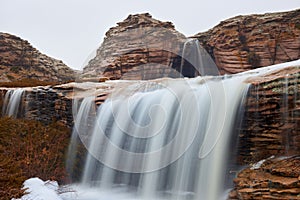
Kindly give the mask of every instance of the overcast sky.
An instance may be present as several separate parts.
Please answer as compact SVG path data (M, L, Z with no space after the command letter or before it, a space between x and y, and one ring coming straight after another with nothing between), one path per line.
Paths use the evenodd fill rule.
M122 21L130 14L147 12L151 13L154 18L164 21L169 21L173 22L177 30L188 36L207 30L218 24L222 20L238 15L294 10L300 7L300 0L206 0L208 1L197 0L113 0L103 1L99 0L0 0L0 31L14 34L29 41L35 47L45 54L64 61L69 67L81 69L89 56L101 43L105 33L110 27L115 26L117 22Z

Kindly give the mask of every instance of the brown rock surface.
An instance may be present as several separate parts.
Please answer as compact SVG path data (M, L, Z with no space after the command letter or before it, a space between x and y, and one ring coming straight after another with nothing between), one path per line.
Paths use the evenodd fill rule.
M300 154L300 91L300 66L295 66L293 67L287 67L280 70L275 70L262 76L248 79L251 84L246 98L241 128L239 128L239 145L238 149L239 163L243 165L259 161L273 155L295 155Z
M112 91L117 83L111 82L113 83L76 83L74 82L65 84L53 86L45 86L29 87L23 88L24 91L18 111L17 118L22 118L39 121L45 124L50 124L54 122L58 122L63 125L71 129L73 126L74 119L73 112L73 103L78 100L79 102L85 97L95 95L95 105L101 105ZM2 87L0 90L0 110L1 112L4 106L4 98L8 90L16 89L14 88L6 88ZM2 112L0 115L4 115Z
M74 71L64 64L62 61L51 58L39 52L38 50L31 46L29 42L22 39L16 36L6 33L0 33L0 82L7 82L14 81L22 79L37 79L41 81L53 81L58 82L70 80L74 79L75 75Z
M186 40L185 36L176 31L173 24L169 22L162 22L152 18L151 14L145 13L146 14L129 15L123 22L117 23L118 25L110 29L106 34L106 36L103 42L97 51L96 57L89 61L88 65L84 68L82 77L86 78L95 77L107 77L111 79L133 79L137 80L146 79L151 79L169 76L178 77L175 70L171 68L172 63L174 58L178 55L180 48Z
M259 67L295 60L300 58L300 9L294 11L277 13L271 13L260 15L255 15L239 16L223 21L218 25L206 32L197 34L193 37L198 39L200 42L212 56L220 70L221 74L233 74Z
M234 181L236 186L230 193L228 199L242 199L246 200L251 199L276 199L281 200L300 199L300 156L295 156L293 157L283 158L269 159L265 160L260 166L246 168L239 173L237 177Z

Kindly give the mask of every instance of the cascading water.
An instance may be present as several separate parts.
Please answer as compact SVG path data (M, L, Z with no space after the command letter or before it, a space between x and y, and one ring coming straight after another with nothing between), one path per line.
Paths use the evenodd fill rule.
M22 98L24 91L24 89L20 88L13 90L8 90L5 95L2 111L2 115L16 118L18 117L18 114Z
M155 87L149 86L154 82L139 83L127 88L123 91L115 93L98 108L93 128L83 128L80 124L85 116L89 116L95 111L91 109L92 102L90 97L84 99L79 110L75 124L76 132L88 150L81 184L103 192L108 191L109 195L96 195L90 199L169 199L173 200L196 199L214 200L221 198L224 188L228 144L230 139L232 128L237 110L249 86L242 81L246 78L242 76L225 79L221 77L208 78L180 79L175 80L167 79L155 82ZM117 191L123 195L116 196ZM115 188L123 188L121 192ZM147 84L142 88L140 84Z
M90 132L94 124L95 118L95 108L94 97L93 96L84 98L80 103L80 105L78 100L75 101L73 105L73 109L76 110L72 113L78 113L76 114L78 115L74 116L75 122L74 121L75 126L72 135L68 151L67 165L67 169L70 174L74 176L73 168L74 164L75 166L76 154L78 151L77 146L78 148L78 141L79 139L84 139L84 143L87 144L89 138ZM83 138L83 134L87 135L86 136L86 139ZM81 137L81 138L79 138L79 132Z
M218 67L217 67L215 63L207 52L200 44L198 40L199 39L187 39L183 46L182 50L182 54L181 57L182 57L179 70L181 74L185 75L183 76L193 77L201 75L201 76L214 75L214 76L219 75ZM189 65L192 67L187 67L187 65Z

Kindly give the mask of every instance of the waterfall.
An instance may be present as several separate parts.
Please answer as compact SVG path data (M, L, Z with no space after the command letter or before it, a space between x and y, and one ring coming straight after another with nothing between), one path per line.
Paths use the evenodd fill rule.
M144 199L197 200L201 199L208 200L213 200L221 198L224 188L228 150L232 129L239 106L248 89L248 84L244 83L245 76L228 78L220 77L199 77L192 79L163 79L159 81L138 82L125 89L114 93L97 110L97 114L92 114L94 121L88 128L83 128L82 119L87 120L90 115L95 112L91 107L93 97L86 97L81 103L75 123L76 130L82 129L87 131L75 131L87 149L88 153L85 161L81 184L102 192L110 191L108 195L97 195L97 199L124 199L130 193L130 199ZM113 196L122 193L122 198ZM115 188L122 188L121 192ZM141 84L146 84L142 88Z
M190 77L194 77L199 75L203 76L210 75L219 75L219 71L218 68L215 63L207 52L200 44L198 40L199 39L187 39L184 44L183 47L181 57L182 57L180 65L180 73L184 76Z
M84 98L80 103L77 98L73 104L73 113L78 113L74 117L75 122L74 123L73 133L72 134L70 144L68 149L67 166L67 171L68 171L70 175L74 177L76 173L73 171L77 171L76 170L72 168L74 167L78 149L78 144L80 139L84 140L84 144L88 144L88 138L90 137L92 128L95 120L95 100L93 96L92 96ZM81 138L79 138L80 134Z
M25 89L19 88L14 90L9 90L6 92L3 104L2 113L3 116L7 116L17 118L18 116L19 110L21 103L22 97Z

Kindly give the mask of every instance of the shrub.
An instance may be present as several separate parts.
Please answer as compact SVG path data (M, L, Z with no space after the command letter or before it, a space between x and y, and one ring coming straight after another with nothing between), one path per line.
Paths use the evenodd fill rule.
M70 130L55 123L47 126L35 121L6 118L0 118L0 200L4 200L18 197L23 193L20 189L25 180L31 177L39 177L45 180L57 180L60 182L65 182L67 178L66 174L64 159L65 161L65 155L68 145Z
M42 81L35 79L23 79L19 80L14 80L11 82L0 82L0 87L31 87L40 86L53 85L60 84L57 82ZM8 79L12 80L11 78ZM8 74L7 76L9 76Z

